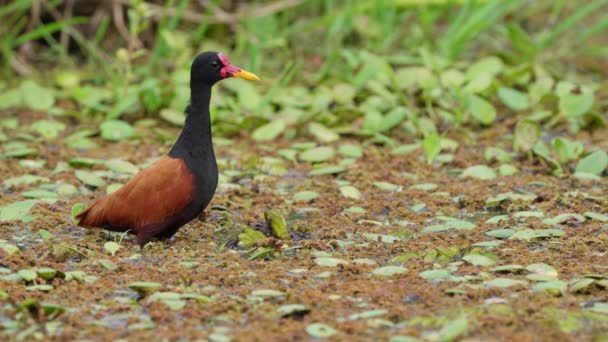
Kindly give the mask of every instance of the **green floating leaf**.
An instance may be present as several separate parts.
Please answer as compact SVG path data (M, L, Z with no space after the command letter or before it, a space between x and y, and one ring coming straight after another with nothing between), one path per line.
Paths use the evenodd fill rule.
M111 255L115 255L115 253L119 250L120 246L118 243L111 241L104 243L104 249L110 253Z
M269 259L273 257L274 249L273 247L259 247L253 252L251 254L248 258L248 260Z
M332 90L335 101L341 104L350 104L353 100L356 94L355 88L351 85L347 83L340 83L336 84Z
M530 203L536 199L538 195L528 194L519 194L508 192L491 197L486 200L486 204L491 206L498 205L503 202L507 201L516 202L521 202Z
M599 302L595 302L592 307L589 308L589 310L595 312L603 314L608 314L608 303Z
M251 295L253 296L262 298L267 299L271 298L284 297L285 293L281 291L270 289L259 289L261 290L256 290L252 291Z
M74 218L81 212L86 209L86 205L82 203L77 203L72 206L72 211L71 209L72 214L72 218Z
M473 223L467 221L456 219L450 218L450 219L441 224L438 224L425 227L422 231L422 233L432 233L446 231L451 229L460 230L471 230L476 228L477 226Z
M559 107L560 113L570 118L575 118L580 116L590 111L593 105L594 101L594 93L586 93L576 94L569 92L564 94L559 97Z
M51 316L55 317L59 315L65 311L64 307L58 304L48 303L41 303L41 307L45 316Z
M433 134L428 134L424 137L422 145L423 145L423 149L425 154L427 163L432 163L433 161L441 151L441 146L440 139L439 135L435 132L431 133Z
M513 149L518 152L527 152L531 150L535 145L540 138L541 131L538 123L528 120L520 120L517 124L515 128L513 140Z
M502 60L498 57L494 56L488 56L480 59L470 66L466 72L466 79L472 79L480 75L490 75L493 77L501 73L504 68L504 64Z
M382 316L387 314L389 312L386 310L382 309L378 309L376 310L371 310L363 312L352 314L348 316L348 319L351 320L368 319Z
M102 164L105 162L101 159L98 159L82 157L74 157L76 158L72 158L68 161L68 165L74 167L87 167L89 168L95 165Z
M486 232L486 235L490 236L495 238L504 239L508 238L513 235L516 231L512 229L498 229Z
M310 149L299 154L299 160L316 163L326 161L333 158L335 154L335 150L331 147L327 147L323 146L322 147L318 147Z
M37 274L35 270L29 269L22 269L24 270L20 270L17 272L18 274L24 281L29 282L30 282L37 278Z
M105 181L94 173L89 171L80 170L76 170L75 173L76 177L85 184L90 186L97 187L101 187L105 185L106 185Z
M34 190L30 191L26 191L22 193L23 198L42 199L54 199L59 198L57 194L53 192L45 190Z
M359 190L352 186L343 186L341 187L340 188L340 192L343 197L358 200L361 198L361 194Z
M407 272L407 268L406 268L402 266L385 266L374 269L371 273L377 276L388 277L390 277L396 275L403 274Z
M339 140L340 138L339 134L329 129L320 123L313 122L308 125L308 130L315 138L318 142L323 143L330 143Z
M381 181L377 181L379 182L373 182L374 187L375 187L381 190L390 191L400 191L402 188L402 186L395 184L387 182Z
M101 131L101 135L103 139L110 141L119 141L123 140L128 139L133 136L134 130L131 125L124 121L120 120L109 120L102 123L100 127Z
M50 280L54 278L58 273L58 271L52 268L40 268L36 270L37 275L41 278L45 280Z
M465 255L462 259L466 261L475 266L488 266L493 264L496 263L496 260L492 259L485 255L477 254L468 254L470 255Z
M288 305L284 305L277 308L277 312L282 316L280 317L297 316L301 316L310 312L312 310L306 306L302 304L286 304Z
M495 248L502 244L504 242L502 241L493 240L491 241L486 241L478 242L471 245L474 247L479 247L491 249L491 248Z
M588 155L584 158L579 161L574 172L579 173L585 173L600 176L604 170L608 167L608 153L602 150L596 150Z
M524 267L520 265L514 264L510 264L512 265L505 265L492 268L491 271L494 272L501 273L506 272L517 273L522 270L524 269Z
M5 109L13 107L19 107L23 101L21 91L18 87L17 89L13 89L6 91L2 91L0 94L0 109Z
M115 263L114 263L108 260L104 259L98 259L97 261L105 268L108 270L113 271L119 268L118 267Z
M379 234L369 233L363 233L363 236L372 241L379 241L385 243L393 243L402 239L396 236Z
M407 114L406 110L402 107L396 107L387 113L382 119L378 127L378 132L384 132L389 130L395 127L399 124L405 119Z
M34 285L28 286L26 287L26 291L38 291L47 292L52 290L55 288L51 285L46 284L42 284L40 285Z
M320 323L311 323L313 324L309 324L306 328L306 332L312 337L315 338L328 338L338 333L339 332L335 329L327 325Z
M496 278L489 281L485 281L484 284L487 287L508 288L508 287L517 286L525 286L528 284L526 281L507 278Z
M0 157L11 158L15 158L28 157L35 156L38 154L38 150L35 148L31 148L24 145L24 146L13 147L9 148L5 147L5 153L3 153Z
M320 196L321 195L317 192L313 191L302 191L293 195L293 200L297 202L308 202L313 200Z
M545 219L541 222L545 225L553 226L556 225L565 223L569 221L575 221L581 223L585 222L586 220L584 216L579 214L571 213L565 213L556 216L552 218Z
M118 159L112 159L105 162L105 166L112 171L119 173L126 174L134 175L139 172L139 168L127 161L122 160Z
M512 159L511 154L503 149L494 147L489 147L485 150L484 155L484 157L487 162L491 162L495 160L502 163L510 162Z
M408 189L414 190L433 191L437 189L438 187L438 185L433 183L424 183L420 184L417 184L413 185Z
M49 182L50 180L49 178L40 176L30 175L24 175L22 176L5 179L3 182L4 186L9 187L19 186L24 185L30 185L41 182Z
M14 253L19 252L19 248L17 246L8 243L3 240L0 240L0 250L1 250L7 254L9 255L13 255Z
M496 110L493 105L484 99L476 95L469 96L469 110L473 118L478 122L484 125L489 125L493 123L496 118Z
M252 138L257 141L268 141L276 139L286 128L286 123L282 120L274 120L262 126L261 126L254 130L252 134Z
M40 229L39 232L40 237L44 240L48 240L54 237L50 232L44 229Z
M68 89L73 88L80 84L80 74L76 71L65 70L61 71L55 75L55 83L61 87Z
M266 236L261 232L248 227L243 230L243 232L238 235L239 245L241 245L245 247L246 248L250 248L254 246L257 242L262 241L266 239Z
M352 207L345 208L344 211L346 213L361 214L365 214L366 212L366 210L364 208L356 206L350 206Z
M361 147L358 145L347 144L343 144L338 147L338 153L346 157L357 158L359 158L363 156L363 152Z
M155 292L161 288L162 284L155 282L133 282L128 285L129 288L137 292L141 295L144 295L149 294Z
M35 200L25 200L23 201L16 202L0 207L0 221L15 221L19 220L26 223L31 221L33 219L28 215L33 206L39 202Z
M350 263L346 260L330 257L320 257L315 259L315 263L319 266L326 267L336 267L341 264L344 265Z
M593 220L595 220L601 222L608 222L608 215L604 215L596 213L590 212L585 212L584 215L585 216Z
M520 240L531 240L535 239L544 238L560 237L565 236L565 231L561 229L523 229L518 231L509 237L509 239Z
M532 289L532 291L537 292L546 292L551 294L557 296L561 295L567 291L567 282L560 280L553 280L549 281L541 282L535 285Z
M502 176L511 176L516 174L520 171L516 167L510 164L502 164L504 165L500 165L499 168L498 173Z
M53 106L55 102L55 97L52 90L48 88L43 87L39 85L35 82L30 80L27 80L21 83L21 92L23 99L23 103L28 107L33 110L42 111L46 111L50 110Z
M421 143L415 143L411 144L401 145L391 150L391 154L397 155L408 154L413 152L419 149L422 145Z
M455 320L453 320L443 326L439 332L439 340L444 341L451 341L462 335L467 332L468 326L468 322L466 317L462 317Z
M596 281L593 279L587 278L583 278L581 279L572 279L570 282L570 291L574 293L581 292L586 289L588 289L590 285L591 285Z
M109 194L110 194L122 188L123 184L117 183L112 183L106 187L106 193Z
M545 213L540 211L520 211L513 214L514 219L515 218L543 218L545 215Z
M489 224L493 224L496 225L503 221L507 221L509 217L508 215L496 215L498 216L494 216L485 221L485 223Z
M535 281L550 281L557 280L558 276L558 272L554 267L544 263L537 263L526 266L525 270L532 273L525 276L527 279Z
M467 168L462 172L461 177L467 177L479 179L484 180L490 180L496 178L496 173L489 167L485 165L476 165Z
M285 218L278 211L274 210L270 210L265 212L264 216L266 221L272 232L275 237L282 240L286 240L291 239L291 235L287 229L287 224Z
M514 110L519 111L526 109L530 107L530 100L529 96L525 93L519 91L512 88L504 87L498 88L498 96L505 105L510 108Z
M333 165L329 165L331 166L316 167L307 174L310 176L316 176L323 175L336 174L341 173L346 171L346 168L343 166Z
M470 79L463 89L463 94L474 94L483 92L491 86L494 80L494 76L487 74L480 74L471 79Z
M438 269L434 270L430 270L424 271L419 274L420 277L429 280L438 280L438 281L447 279L451 277L452 276L450 272L446 270L442 269Z
M57 138L60 132L66 128L65 124L57 121L43 120L38 120L31 125L30 128L46 139L53 139Z
M553 140L553 146L557 156L559 162L563 164L571 160L577 159L583 152L583 144L579 142L573 142L568 139L564 138L557 138Z

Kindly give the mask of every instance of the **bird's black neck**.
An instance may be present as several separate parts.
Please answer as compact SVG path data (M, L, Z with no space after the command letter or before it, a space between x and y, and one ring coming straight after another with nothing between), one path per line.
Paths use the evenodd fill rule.
M198 165L197 161L208 162L215 162L215 158L213 149L211 131L211 121L209 109L209 105L211 96L211 87L206 85L196 86L192 85L190 105L186 108L186 118L184 127L177 141L174 145L169 153L170 157L183 159L189 164L193 163Z

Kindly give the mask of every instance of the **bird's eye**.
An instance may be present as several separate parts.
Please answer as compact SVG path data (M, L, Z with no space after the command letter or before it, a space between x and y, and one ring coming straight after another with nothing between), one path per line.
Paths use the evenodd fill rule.
M214 68L217 68L221 65L216 61L212 61L210 65Z

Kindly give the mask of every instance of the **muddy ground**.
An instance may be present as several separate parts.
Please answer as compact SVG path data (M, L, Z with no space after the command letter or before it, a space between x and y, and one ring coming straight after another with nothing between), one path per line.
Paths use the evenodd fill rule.
M25 191L71 183L78 191L32 207L33 222L1 222L0 237L19 251L0 250L1 291L0 334L9 340L151 340L270 341L327 339L356 341L381 340L403 341L464 339L490 341L604 341L608 339L608 289L608 222L602 222L608 213L607 177L596 180L577 179L567 167L565 177L552 176L550 166L534 157L517 157L509 162L520 172L487 180L459 177L461 170L483 163L497 170L500 163L483 159L487 147L511 148L508 136L515 122L505 122L475 134L452 131L447 136L460 144L441 163L427 164L420 148L406 154L392 154L392 148L349 137L327 146L349 143L362 147L363 155L357 158L337 154L325 164L345 166L346 172L310 177L311 163L280 158L278 151L312 139L257 143L244 136L214 141L221 172L220 186L204 218L187 224L170 241L154 242L141 249L132 237L76 227L71 216L72 206L105 194L106 188L85 186L75 175L75 170L100 171L107 184L124 182L129 176L108 174L103 164L69 167L54 173L58 164L79 157L103 159L120 158L140 166L166 153L171 143L160 143L154 129L139 127L135 139L110 143L97 136L90 138L100 146L86 150L68 148L62 138L79 128L64 120L68 127L58 139L41 140L26 129L39 116L21 112L19 130L3 130L9 139L23 139L40 151L37 155L1 160L0 177L4 180L28 174L49 178L29 185L3 186L0 206L23 200ZM287 219L294 241L266 238L250 248L239 247L236 239L246 226L265 231L264 211L278 209ZM576 140L607 150L608 129L575 135ZM29 282L17 273L46 267L61 271L49 281L39 276ZM445 216L461 220L451 229L423 233L424 228L449 222ZM157 282L161 287L145 293L132 290L134 282ZM360 196L345 197L339 189L348 183L360 191ZM527 196L491 202L487 199L508 192ZM319 197L294 201L293 195L305 191L315 191ZM114 256L103 245L111 240L121 243ZM399 144L413 143L416 139L397 132ZM33 167L23 159L44 160L43 167ZM176 137L180 129L161 125L164 131ZM542 234L514 236L528 228ZM559 220L549 221L560 214L575 214Z

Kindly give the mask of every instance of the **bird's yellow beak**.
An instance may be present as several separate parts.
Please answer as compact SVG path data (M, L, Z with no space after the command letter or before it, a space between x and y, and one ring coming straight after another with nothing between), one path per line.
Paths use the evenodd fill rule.
M232 78L233 77L237 77L248 80L252 80L256 81L261 79L256 75L252 73L242 69L239 70L239 71L231 73Z

